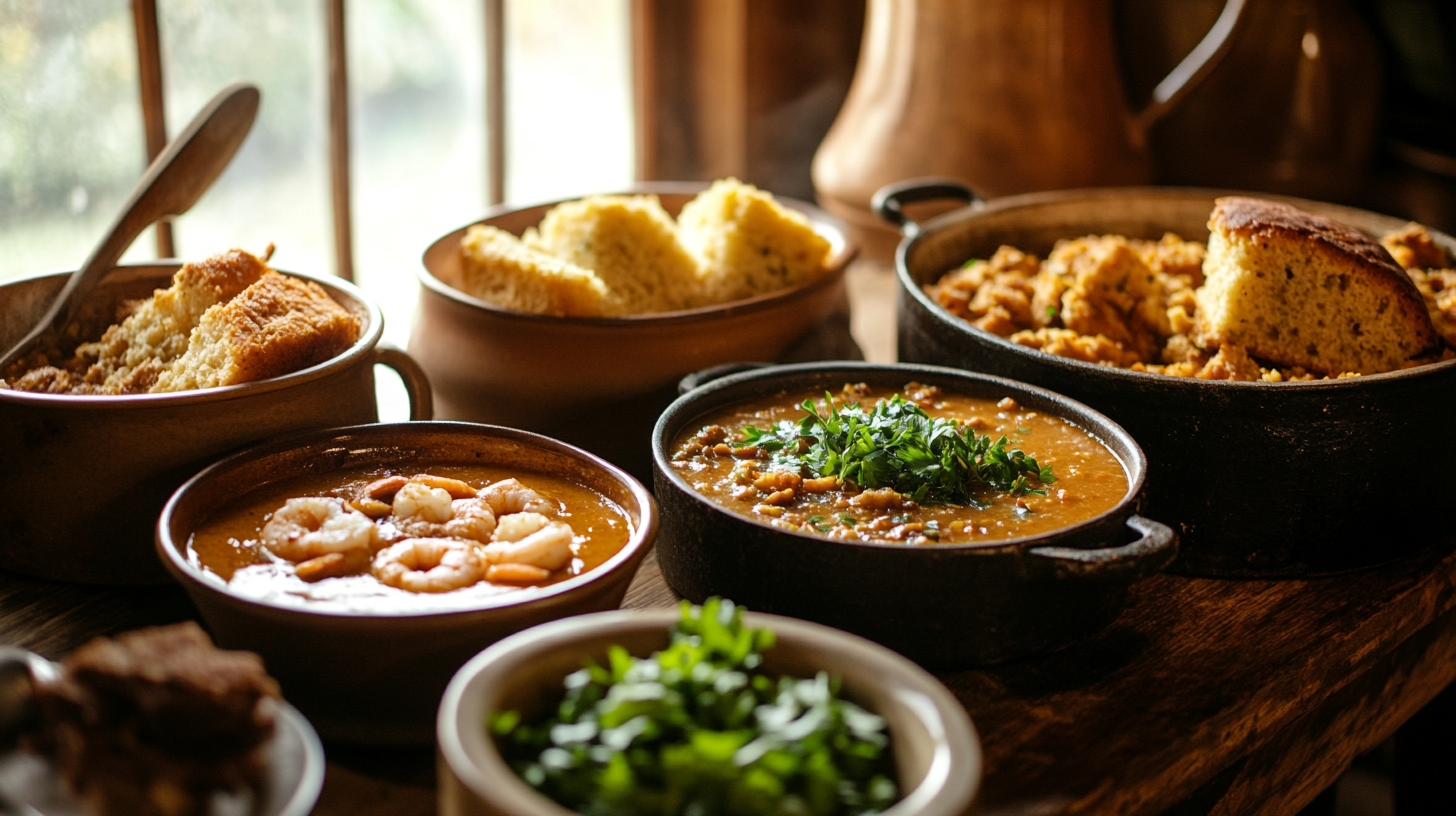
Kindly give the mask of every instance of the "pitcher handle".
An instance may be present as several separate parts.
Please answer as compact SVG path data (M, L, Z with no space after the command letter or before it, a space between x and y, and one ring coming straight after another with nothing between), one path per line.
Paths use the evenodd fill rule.
M431 387L427 376L423 369L405 352L389 346L381 345L375 347L373 363L391 368L400 375L409 397L410 421L430 421L433 417L433 404Z
M1138 147L1145 145L1148 127L1170 111L1213 71L1228 53L1234 40L1234 36L1246 19L1243 12L1248 0L1227 0L1223 11L1199 44L1154 88L1149 104L1133 118L1133 138Z

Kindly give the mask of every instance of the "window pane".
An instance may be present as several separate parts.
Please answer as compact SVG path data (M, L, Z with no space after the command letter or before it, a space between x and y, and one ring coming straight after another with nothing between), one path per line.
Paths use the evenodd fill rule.
M127 0L0 0L0 280L42 270L78 266L101 236L144 169L146 157L138 88L134 27ZM128 257L153 257L155 245L149 231L139 239Z
M505 3L507 162L506 198L516 202L527 202L621 189L633 182L634 162L629 0L518 0Z
M386 341L404 348L418 290L415 272L425 248L436 238L480 216L486 205L483 3L479 0L396 0L392 2L349 3L347 22L351 116L355 278L386 311Z
M260 254L271 241L277 246L272 264L281 269L326 274L334 272L331 205L328 170L326 37L322 3L290 0L159 0L158 7L169 138L181 131L203 105L227 84L245 80L261 88L261 107L249 137L217 182L175 226L177 255L184 258L201 257L236 246Z

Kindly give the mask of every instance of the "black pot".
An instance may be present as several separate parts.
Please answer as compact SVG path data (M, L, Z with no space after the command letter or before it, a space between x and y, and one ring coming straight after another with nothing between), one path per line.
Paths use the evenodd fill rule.
M1130 584L1163 568L1177 552L1176 535L1165 525L1134 515L1147 469L1138 445L1122 428L1086 406L1037 387L939 367L833 362L772 366L707 382L677 399L660 418L653 435L654 485L662 523L656 551L666 582L694 603L719 594L753 609L812 620L865 636L929 665L948 666L990 663L1051 649L1106 626L1121 612ZM1027 408L1060 416L1092 434L1118 456L1128 476L1129 490L1120 503L1101 515L1050 533L987 544L913 546L836 541L781 529L718 507L689 486L669 464L673 440L711 411L786 391L837 390L846 382L864 382L879 390L898 390L911 381L937 385L953 394L996 399L1010 395Z
M899 280L898 342L901 360L948 365L1034 383L1087 403L1125 427L1147 451L1150 473L1143 511L1178 526L1182 550L1173 570L1198 575L1280 577L1340 572L1394 560L1448 536L1453 528L1441 497L1456 493L1456 434L1448 430L1450 406L1456 395L1456 360L1390 373L1333 381L1282 383L1202 381L1109 368L1041 353L976 328L937 305L921 288L971 257L987 257L1004 243L1044 256L1058 239L1103 233L1156 240L1168 229L1187 239L1207 240L1206 222L1220 191L1164 188L1056 191L976 203L964 187L937 182L896 185L877 194L882 217L906 227L895 261ZM1404 226L1405 221L1329 204L1264 195L1335 218L1374 236ZM904 219L899 204L955 194L974 204L917 225ZM1448 252L1456 252L1456 240L1432 232Z

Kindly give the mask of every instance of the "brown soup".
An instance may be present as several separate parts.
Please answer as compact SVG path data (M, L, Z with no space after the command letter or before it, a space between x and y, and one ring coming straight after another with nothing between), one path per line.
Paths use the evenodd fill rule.
M675 440L671 465L690 486L724 509L776 526L834 539L915 544L960 544L1003 540L1049 532L1094 517L1116 506L1127 494L1128 482L1124 467L1106 446L1079 428L1055 416L1022 409L1012 398L994 401L943 393L937 388L910 383L901 394L931 418L955 420L963 432L967 427L994 440L1006 437L1005 451L1021 450L1040 466L1050 466L1051 482L1029 477L1024 487L1012 491L995 489L984 483L970 483L965 503L918 501L887 486L869 490L849 480L821 476L808 467L785 466L773 453L750 444L755 429L765 430L785 421L798 422L809 414L799 406L812 399L819 413L828 415L823 393L788 393L723 409L695 424ZM861 384L849 386L836 399L836 409L857 401L867 413L891 392L874 393Z
M387 468L355 469L273 485L250 494L210 517L189 539L187 559L241 596L269 602L299 604L318 610L379 614L463 609L499 595L557 583L596 568L623 549L634 529L625 510L595 491L556 476L484 466L432 466L425 472Z

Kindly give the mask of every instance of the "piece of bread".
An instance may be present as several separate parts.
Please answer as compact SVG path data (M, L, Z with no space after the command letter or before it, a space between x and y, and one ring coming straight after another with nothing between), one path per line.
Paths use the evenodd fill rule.
M321 363L345 351L358 339L362 320L337 304L319 284L266 270L260 278L229 301L210 307L202 316L184 354L160 375L151 391L155 393L208 388L239 384L278 376Z
M477 225L469 228L461 244L461 280L446 282L473 296L504 307L521 311L560 316L601 316L607 312L607 291L601 280L591 271L526 245L514 235L494 227Z
M1242 197L1219 198L1209 223L1211 234L1204 266L1205 282L1197 297L1196 330L1199 344L1210 349L1230 342L1244 346L1252 357L1325 374L1354 373L1370 374L1398 369L1408 361L1432 350L1440 343L1416 286L1383 248L1358 231L1325 217L1307 213L1285 204Z
M81 345L76 352L77 356L91 362L84 378L91 392L107 394L147 393L159 376L187 351L190 335L208 309L233 298L260 278L269 269L261 259L243 250L233 249L199 261L185 264L174 275L172 284L168 289L156 291L152 298L139 303L123 321L108 328L100 341Z
M725 302L779 290L817 278L824 272L831 248L829 241L815 232L804 215L779 205L770 194L731 178L715 181L710 188L685 205L678 218L680 240L698 260L702 283L710 302Z
M608 311L615 314L636 314L679 310L693 307L701 302L697 262L679 241L676 226L655 195L632 196L594 196L561 204L549 211L535 230L527 232L525 243L582 268L591 270L607 286Z

